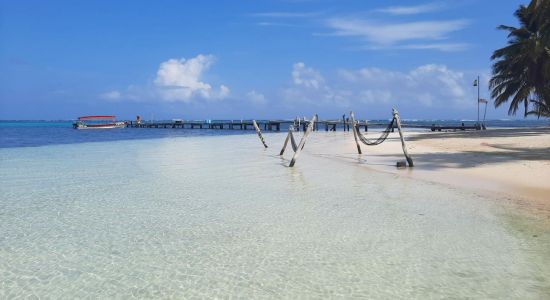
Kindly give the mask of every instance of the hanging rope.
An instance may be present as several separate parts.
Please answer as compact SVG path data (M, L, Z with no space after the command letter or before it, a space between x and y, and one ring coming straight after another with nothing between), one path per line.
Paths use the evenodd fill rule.
M386 140L392 129L394 125L395 118L393 118L386 128L382 133L381 136L374 140L370 139L368 139L362 134L357 130L358 137L361 142L368 146L373 146L378 145L382 143Z

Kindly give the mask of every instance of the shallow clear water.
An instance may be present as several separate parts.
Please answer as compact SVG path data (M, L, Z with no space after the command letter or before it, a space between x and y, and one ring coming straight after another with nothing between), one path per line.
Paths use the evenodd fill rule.
M492 199L446 186L407 179L359 167L357 162L343 162L328 154L318 155L322 137L335 135L315 133L294 169L285 167L288 161L277 156L278 146L263 150L255 135L178 137L0 149L0 298L35 296L57 298L144 298L240 296L247 298L317 298L436 299L447 298L544 299L550 295L550 231L527 217L515 215ZM282 146L283 134L270 134L267 143Z
M76 130L72 128L73 121L10 121L0 120L0 148L32 147L49 145L82 143L87 142L101 142L127 140L185 137L254 134L253 130L244 131L240 130L211 130L159 128L129 128L113 130ZM545 127L550 125L549 120L529 120L488 120L486 125L490 128L515 127ZM476 121L460 120L404 120L404 124L430 126L432 124L457 126L463 123L468 126L473 126ZM388 120L371 120L370 131L380 131L386 127ZM286 131L288 124L284 124L280 130ZM428 129L408 128L408 130L430 130ZM339 124L338 131L344 130ZM384 124L374 126L375 123Z

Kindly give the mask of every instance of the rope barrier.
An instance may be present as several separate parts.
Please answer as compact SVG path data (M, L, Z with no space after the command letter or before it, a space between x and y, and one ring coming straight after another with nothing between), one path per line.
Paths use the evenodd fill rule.
M398 130L402 146L402 149L405 156L410 167L415 166L411 157L408 153L403 134L401 126L400 119L397 109L392 109L393 118L379 137L375 140L371 140L367 139L364 135L359 132L359 129L355 120L353 112L350 112L351 119L354 136L357 148L359 154L362 154L361 148L359 142L360 141L364 144L368 146L373 146L378 145L384 142L387 138L394 127L394 123L396 125ZM397 166L402 165L398 162Z
M362 133L360 133L356 126L356 129L357 135L360 141L364 144L368 146L374 146L378 145L382 143L386 140L390 133L393 128L394 124L395 118L393 118L386 128L378 138L374 140L366 138Z

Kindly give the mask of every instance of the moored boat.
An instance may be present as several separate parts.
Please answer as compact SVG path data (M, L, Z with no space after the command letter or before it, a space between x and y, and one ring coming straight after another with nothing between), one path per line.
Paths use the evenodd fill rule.
M73 128L78 129L104 129L125 128L125 122L115 122L115 116L83 116L78 118L76 122L73 124Z

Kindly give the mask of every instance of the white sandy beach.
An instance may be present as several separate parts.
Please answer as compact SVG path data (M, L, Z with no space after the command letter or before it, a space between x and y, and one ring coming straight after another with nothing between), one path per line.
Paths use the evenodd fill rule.
M357 155L353 134L349 132L326 133L320 131L312 134L306 148L306 153L350 161L361 161L362 166L403 176L442 183L457 187L476 190L496 195L505 195L516 201L528 200L530 207L550 213L550 128L538 128L534 129L491 129L484 131L430 132L404 132L409 154L414 158L415 168L399 169L395 167L396 162L405 160L397 131L391 134L385 142L377 146L366 146L361 144L363 155ZM379 136L380 132L369 132L366 137L375 138Z

